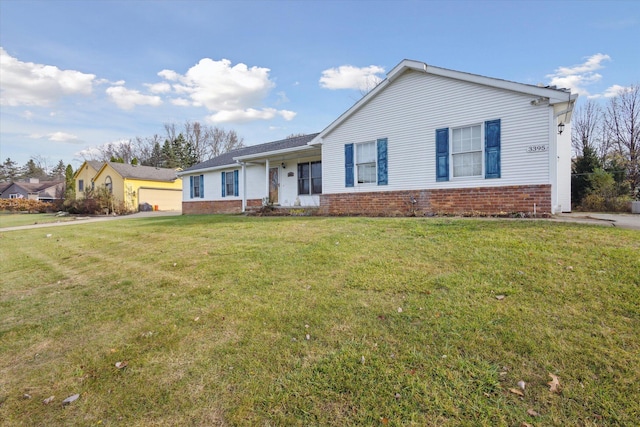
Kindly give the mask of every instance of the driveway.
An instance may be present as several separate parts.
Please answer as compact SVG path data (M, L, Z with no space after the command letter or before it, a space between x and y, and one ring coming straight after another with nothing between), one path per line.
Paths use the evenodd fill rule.
M623 228L627 229L640 230L640 214L610 213L600 213L578 212L574 212L572 213L565 213L557 215L550 219L552 221L586 223Z

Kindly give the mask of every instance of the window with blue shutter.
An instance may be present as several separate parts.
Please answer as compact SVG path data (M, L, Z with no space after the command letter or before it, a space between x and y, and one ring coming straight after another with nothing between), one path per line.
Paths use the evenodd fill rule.
M485 178L500 178L501 174L500 159L500 147L501 143L500 139L501 127L500 119L489 121L485 121Z
M352 143L350 144L345 144L345 187L354 187L354 147Z
M377 139L377 181L378 185L388 185L387 159L387 138Z
M190 198L194 198L194 177L192 176L190 176Z
M436 181L449 181L449 128L436 129Z
M199 187L200 194L200 198L204 198L204 175L200 175L199 178L200 182Z
M222 192L222 197L226 197L226 174L227 173L223 172L221 174L222 184L221 182Z

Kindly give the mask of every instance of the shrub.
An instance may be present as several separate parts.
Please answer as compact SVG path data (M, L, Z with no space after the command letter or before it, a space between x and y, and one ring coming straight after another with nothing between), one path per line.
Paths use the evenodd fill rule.
M38 212L42 213L54 210L55 206L49 203L37 200L21 198L16 198L14 199L0 199L0 210L5 211L20 212L25 211L30 213L34 213Z

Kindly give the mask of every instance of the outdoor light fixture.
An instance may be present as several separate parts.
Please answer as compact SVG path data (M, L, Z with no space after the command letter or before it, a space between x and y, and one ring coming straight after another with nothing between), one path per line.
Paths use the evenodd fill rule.
M286 168L286 164L283 162L281 165L284 170Z
M565 125L563 122L560 122L558 125L558 134L561 135L563 133Z

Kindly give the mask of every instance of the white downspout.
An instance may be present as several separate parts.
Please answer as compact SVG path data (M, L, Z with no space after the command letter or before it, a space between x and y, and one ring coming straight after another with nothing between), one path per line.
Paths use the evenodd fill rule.
M265 181L266 183L265 192L267 199L269 196L269 187L270 189L269 174L270 163L269 159L266 159L265 168Z
M556 215L556 211L558 202L558 163L557 146L558 142L557 127L557 118L554 114L553 106L550 106L549 111L549 121L550 125L549 134L549 180L552 187L551 190L551 213Z

